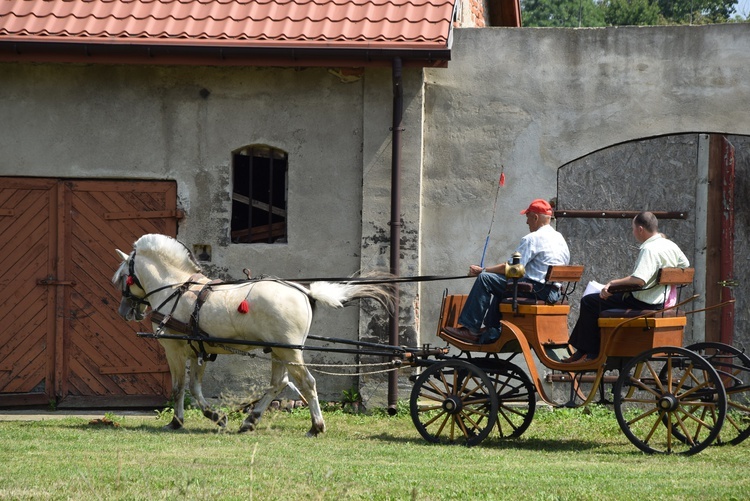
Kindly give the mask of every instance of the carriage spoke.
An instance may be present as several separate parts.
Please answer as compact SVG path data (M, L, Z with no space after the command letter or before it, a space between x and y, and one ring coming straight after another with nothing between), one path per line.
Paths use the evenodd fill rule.
M440 418L444 416L448 416L446 412L442 411L440 411L437 415L425 422L425 425L428 426L440 419ZM433 410L436 408L430 408L426 410ZM441 407L437 407L436 409L441 409ZM442 429L442 426L439 428Z
M654 408L650 409L628 421L626 422L629 426L637 423L643 419L644 419L650 416L654 413L658 411L658 409Z
M648 444L650 440L660 425L664 417L665 413L663 412L659 412L658 416L650 430L646 435L643 441L644 443ZM649 415L653 414L653 412L650 412Z
M750 407L746 405L744 405L734 400L730 400L728 403L728 406L735 410L737 410L747 414L750 414Z
M499 408L497 426L502 436L503 434L503 427L502 422L507 423L507 427L508 425L512 431L511 434L516 431L520 428L516 425L508 414L508 412L517 416L524 416L522 413L514 411L508 408L504 407L500 409Z
M642 379L639 377L637 378L631 378L628 382L631 390L628 394L628 398L632 401L639 401L633 398L629 396L632 395L632 391L639 389L647 392L651 394L658 399L660 397L661 393L644 383ZM658 381L658 377L653 377L654 380Z

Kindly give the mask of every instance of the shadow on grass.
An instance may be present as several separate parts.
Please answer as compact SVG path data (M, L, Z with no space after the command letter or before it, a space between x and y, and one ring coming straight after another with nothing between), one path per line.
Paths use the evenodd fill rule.
M177 430L165 429L162 424L151 425L143 423L136 425L125 425L119 424L115 426L111 425L93 424L89 422L82 422L80 423L62 423L58 424L59 427L74 430L80 430L88 432L115 431L123 430L143 432L155 434L183 434L206 435L211 435L227 433L232 434L237 434L239 427L222 429L218 427L214 428L198 427L192 428L188 427L184 427Z
M542 439L532 438L528 439L522 438L503 440L491 437L472 447L505 449L510 450L548 451L558 451L562 452L592 450L601 448L602 444L597 442L577 439L576 440L560 439ZM419 446L434 447L452 447L455 445L430 443L420 437L409 438L407 437L398 437L385 434L380 434L372 437L374 439L381 440L387 442L407 444Z

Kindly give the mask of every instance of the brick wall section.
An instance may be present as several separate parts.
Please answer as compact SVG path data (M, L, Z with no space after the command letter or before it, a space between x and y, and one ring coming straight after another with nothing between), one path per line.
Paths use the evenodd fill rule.
M470 0L471 21L475 27L486 27L485 16L486 8L483 0Z

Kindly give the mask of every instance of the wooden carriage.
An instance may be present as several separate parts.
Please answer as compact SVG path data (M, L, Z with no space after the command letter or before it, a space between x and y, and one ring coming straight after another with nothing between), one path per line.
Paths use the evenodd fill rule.
M502 328L500 339L488 344L470 343L452 336L443 328L459 326L458 319L467 295L444 295L437 335L453 347L453 353L437 360L414 361L426 368L416 378L410 401L412 418L421 435L428 441L473 444L479 443L496 428L501 438L519 437L530 425L538 398L548 405L573 407L591 403L599 392L601 403L612 403L620 427L631 442L644 452L694 454L712 443L741 443L750 433L750 358L735 348L719 343L704 343L682 348L687 316L683 306L696 296L665 310L642 311L608 310L600 314L601 350L596 360L582 363L562 363L570 353L568 343L569 297L582 277L583 266L552 266L546 276L547 282L560 284L562 300L555 304L514 297L501 300ZM682 288L693 283L694 269L664 268L659 273L657 286ZM524 358L525 370L516 363L516 358Z

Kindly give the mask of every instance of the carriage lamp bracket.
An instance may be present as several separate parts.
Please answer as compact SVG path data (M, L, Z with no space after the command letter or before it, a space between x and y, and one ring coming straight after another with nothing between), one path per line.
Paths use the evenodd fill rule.
M720 281L717 283L722 287L735 287L739 285L739 281L734 279L730 279L726 280Z

